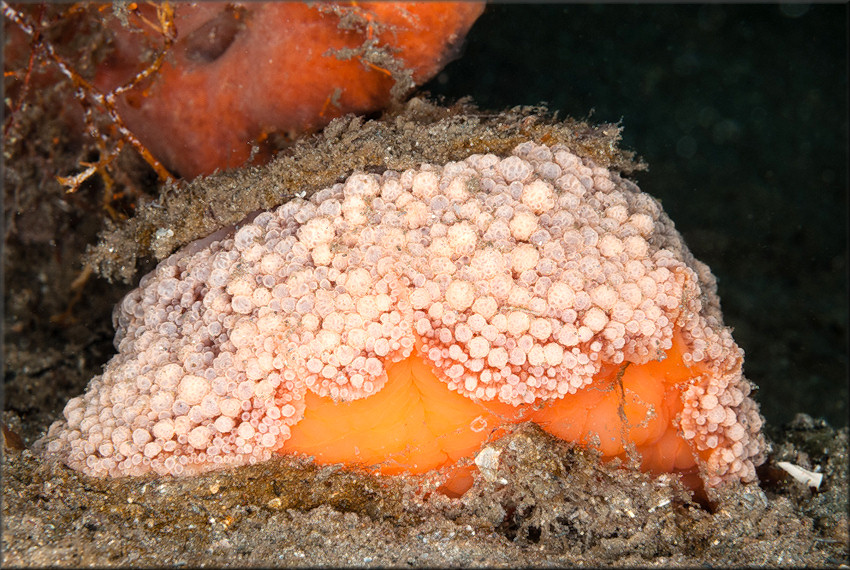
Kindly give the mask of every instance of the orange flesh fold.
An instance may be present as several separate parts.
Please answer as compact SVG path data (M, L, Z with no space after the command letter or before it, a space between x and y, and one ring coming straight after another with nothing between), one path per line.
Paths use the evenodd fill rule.
M470 461L486 441L498 438L510 424L531 420L553 436L599 450L605 458L625 457L629 446L640 454L642 470L652 472L693 471L696 463L692 449L678 433L673 420L682 409L681 392L689 381L707 372L701 364L687 366L681 358L686 345L677 330L672 346L663 360L654 360L642 365L605 365L592 384L576 393L548 403L513 406L499 402L484 402L465 397L449 389L419 353L387 366L387 385L373 396L349 402L340 402L308 392L304 418L291 428L291 435L280 453L303 453L314 457L318 464L340 463L370 467L383 474L417 473L454 465L442 490L458 497L472 484ZM468 461L455 465L465 457Z

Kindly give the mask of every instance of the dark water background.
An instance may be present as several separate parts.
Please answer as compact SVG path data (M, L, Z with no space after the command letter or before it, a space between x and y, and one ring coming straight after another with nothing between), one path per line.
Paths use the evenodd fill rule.
M464 53L424 89L453 99L469 94L481 108L497 109L545 102L561 115L623 124L623 146L636 151L651 168L634 176L643 190L659 198L696 257L709 264L718 279L724 317L746 354L745 374L760 387L756 396L769 423L783 425L799 411L825 418L837 428L848 424L848 211L848 5L519 5L491 4L469 34Z

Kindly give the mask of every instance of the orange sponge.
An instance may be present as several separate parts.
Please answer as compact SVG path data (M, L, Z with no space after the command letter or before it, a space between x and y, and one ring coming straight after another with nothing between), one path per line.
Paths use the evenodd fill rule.
M391 89L398 83L404 92L434 76L455 54L468 29L483 11L483 2L324 2L318 3L284 2L243 3L206 2L195 4L181 3L174 7L176 38L163 65L151 76L117 98L120 116L141 142L169 168L187 178L241 165L253 156L255 163L269 158L271 147L265 144L272 137L291 139L300 134L322 127L332 119L348 113L363 114L384 108L391 100ZM128 83L148 64L149 52L162 47L162 37L138 18L156 19L150 8L142 6L132 19L137 29L127 28L112 19L113 49L97 70L95 85L106 92Z

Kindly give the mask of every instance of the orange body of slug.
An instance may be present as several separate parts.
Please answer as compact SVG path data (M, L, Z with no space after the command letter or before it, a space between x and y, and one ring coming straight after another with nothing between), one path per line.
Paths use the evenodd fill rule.
M676 333L673 346L663 358L640 365L607 365L590 386L553 402L515 406L494 402L479 402L450 391L418 352L387 367L388 381L380 392L367 398L348 402L336 402L331 398L307 394L305 417L292 428L290 437L280 451L284 453L303 453L314 457L321 464L340 463L373 467L382 474L419 473L456 464L459 460L471 458L485 442L503 433L506 425L530 420L555 437L597 449L604 458L623 457L632 445L641 456L641 469L652 472L692 472L696 465L695 453L680 435L673 418L682 410L682 388L692 379L706 372L701 364L686 365L682 358L684 340ZM443 486L451 494L462 494L472 482L468 469L457 469Z

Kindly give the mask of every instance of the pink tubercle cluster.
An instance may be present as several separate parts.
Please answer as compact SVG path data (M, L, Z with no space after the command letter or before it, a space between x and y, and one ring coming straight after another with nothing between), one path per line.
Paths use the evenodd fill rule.
M409 356L416 346L450 388L466 397L515 405L553 400L588 386L604 363L645 363L671 349L674 330L680 331L690 347L685 362L701 362L714 372L685 390L681 432L699 450L711 450L706 483L755 478L754 465L762 460L761 419L741 370L743 355L722 323L714 279L707 267L693 258L658 203L633 183L560 147L526 142L516 147L510 156L473 155L462 161L381 174L355 173L342 183L259 214L240 226L192 244L161 263L114 310L117 353L82 395L67 403L64 420L51 426L48 451L62 453L68 465L92 475L182 474L265 460L281 447L303 414L306 391L344 401L368 397L386 383L385 364Z

